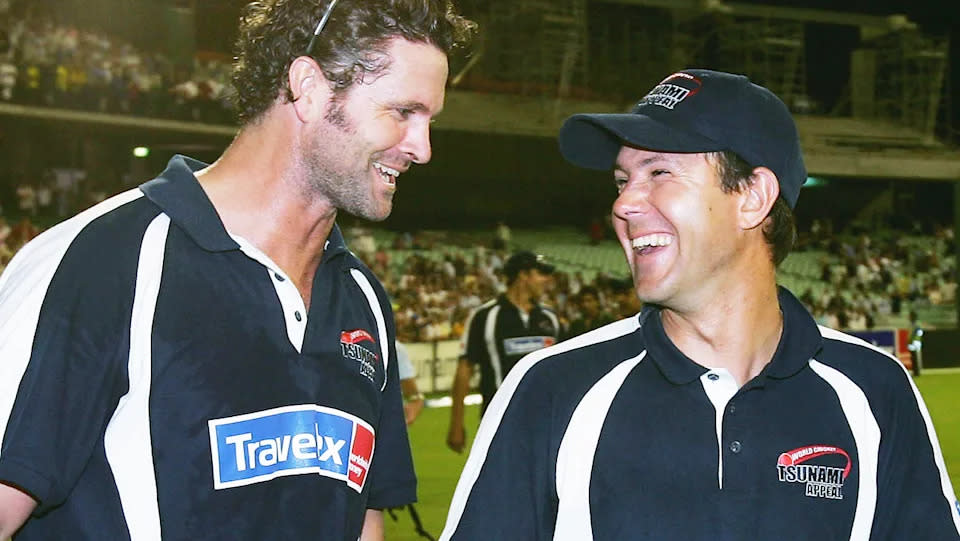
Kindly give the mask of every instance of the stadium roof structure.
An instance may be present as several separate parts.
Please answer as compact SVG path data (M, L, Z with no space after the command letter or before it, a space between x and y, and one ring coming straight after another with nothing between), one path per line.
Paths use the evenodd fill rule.
M898 125L874 120L823 116L795 115L808 170L811 175L919 180L960 181L960 151L926 135ZM624 107L611 103L568 100L546 102L540 98L450 90L447 95L445 110L437 119L433 129L493 135L516 135L549 138L555 138L563 119L576 112L621 112ZM152 138L172 137L175 141L220 140L226 143L236 135L236 126L206 124L193 122L138 117L7 104L0 104L0 116L14 117L21 121L48 122L64 128L71 127L116 133L152 134Z
M960 151L926 135L902 126L880 121L826 116L795 115L808 169L811 175L926 180L960 181ZM541 99L458 91L449 91L447 97L445 112L436 120L435 129L510 135L556 137L563 118L578 112L622 112L623 106L599 102L580 102L568 100L545 103Z

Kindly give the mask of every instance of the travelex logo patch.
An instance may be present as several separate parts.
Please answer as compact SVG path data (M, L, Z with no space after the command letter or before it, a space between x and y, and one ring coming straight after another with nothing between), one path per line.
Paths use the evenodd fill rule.
M509 338L504 340L504 350L507 355L520 355L529 353L553 345L556 341L554 337L550 336L527 336L523 337Z
M282 476L314 473L341 480L358 492L362 491L373 455L375 441L373 428L361 419L342 411L315 405L295 405L208 421L213 466L214 488L219 490L263 482Z
M850 456L845 450L834 446L824 445L810 445L782 453L779 457L777 463L778 477L780 482L793 483L805 483L805 496L843 500L842 488L845 480L851 471L852 463ZM844 468L813 464L804 464L810 460L828 455L841 455L847 460Z
M701 81L695 77L686 73L678 72L669 76L654 88L643 98L637 103L636 107L647 105L657 105L668 109L673 110L675 106L687 98L697 93L700 89L702 85ZM683 83L683 85L679 84L674 83Z
M367 331L363 329L356 329L354 330L345 330L341 332L340 343L343 356L348 359L356 361L359 365L360 373L373 382L375 381L376 370L376 366L379 361L378 355L369 349L363 344L367 342L375 347L376 342L371 334Z

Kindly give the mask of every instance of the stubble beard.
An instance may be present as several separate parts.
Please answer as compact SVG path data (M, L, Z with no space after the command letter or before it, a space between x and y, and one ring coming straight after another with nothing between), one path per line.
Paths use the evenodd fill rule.
M305 164L308 196L312 198L320 197L329 201L334 208L370 221L381 221L389 216L392 206L389 199L385 209L378 205L370 183L369 167L351 171L350 164L360 163L369 165L368 160L363 158L357 148L356 130L346 113L341 103L334 99L328 106L324 118L328 128L314 135L308 142L303 157Z

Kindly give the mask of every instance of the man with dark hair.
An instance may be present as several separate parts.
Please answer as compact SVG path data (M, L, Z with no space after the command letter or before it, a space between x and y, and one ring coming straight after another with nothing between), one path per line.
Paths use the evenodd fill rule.
M382 539L382 508L403 506L415 500L416 485L402 408L391 306L378 280L347 248L335 220L339 210L374 221L388 217L400 174L431 157L429 125L443 105L449 53L469 35L472 23L460 18L448 0L265 0L251 3L241 22L235 81L242 125L234 141L212 166L177 155L158 178L113 198L49 230L19 253L0 279L0 536L33 539Z
M503 380L519 359L529 353L554 344L560 335L559 321L553 310L539 303L555 268L542 257L528 251L520 251L513 254L504 265L503 270L507 283L506 292L476 308L468 318L460 341L461 352L452 387L452 408L447 440L448 447L457 452L462 452L466 441L464 422L464 401L476 366L480 368L480 389L485 409Z
M604 309L601 303L600 292L596 287L588 285L582 287L575 297L579 310L579 316L572 321L566 333L566 338L574 337L607 324L613 322L614 318Z
M621 279L613 279L608 282L609 289L615 309L615 319L620 319L632 316L638 313L641 308L641 304L637 296L633 286L633 281L630 277Z
M565 121L560 133L560 150L567 160L582 167L612 171L618 195L613 204L613 224L632 272L634 288L644 307L639 314L525 357L513 369L488 408L460 480L441 539L556 540L627 539L960 539L960 514L928 412L908 373L897 359L863 341L817 324L792 293L776 285L776 263L784 257L793 239L791 213L806 177L797 130L788 109L773 93L740 75L690 68L668 76L625 114L578 114Z

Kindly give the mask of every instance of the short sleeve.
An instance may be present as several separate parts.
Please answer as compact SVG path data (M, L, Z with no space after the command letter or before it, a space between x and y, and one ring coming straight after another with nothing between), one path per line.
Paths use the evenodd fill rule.
M0 280L0 433L3 443L0 452L0 480L23 489L39 501L38 514L62 503L83 472L102 437L103 431L121 396L126 392L126 367L137 254L118 253L92 258L87 240L81 238L58 252L55 235L39 238L24 248Z
M877 503L872 539L960 539L960 506L949 478L933 424L923 400L912 380L900 366L890 383L889 396L884 405L887 414L880 419L882 437L878 460Z

